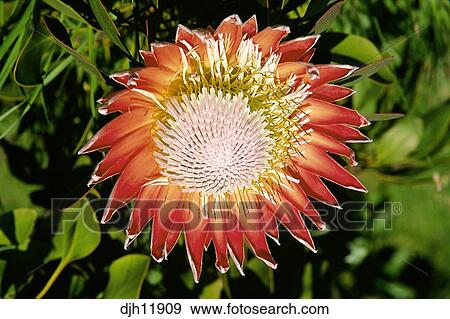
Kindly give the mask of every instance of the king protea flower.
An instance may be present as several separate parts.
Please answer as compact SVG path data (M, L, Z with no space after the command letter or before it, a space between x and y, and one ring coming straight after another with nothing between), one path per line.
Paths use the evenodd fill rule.
M344 187L365 192L364 186L328 154L336 154L348 158L350 165L356 165L354 153L345 143L370 141L357 128L368 125L368 121L356 111L332 103L354 94L351 89L330 83L348 76L356 69L352 66L331 64L315 65L309 63L319 36L315 35L280 42L291 31L285 26L270 27L258 32L256 17L252 17L243 24L236 14L225 19L216 30L209 29L193 30L179 25L174 43L152 43L150 51L140 51L146 66L114 74L110 78L123 85L123 89L99 101L101 114L121 113L104 127L80 150L80 154L102 149L109 149L104 159L97 166L88 185L94 185L114 175L118 175L101 222L107 223L116 211L128 202L136 200L126 233L128 246L152 219L151 253L156 262L165 259L183 233L188 259L196 282L202 270L203 251L213 243L218 271L225 272L230 268L228 254L242 274L245 242L257 257L274 269L277 265L270 253L266 237L278 240L278 223L282 223L294 237L314 252L315 246L304 221L305 216L321 231L326 228L309 197L338 208L338 202L321 179L325 179Z

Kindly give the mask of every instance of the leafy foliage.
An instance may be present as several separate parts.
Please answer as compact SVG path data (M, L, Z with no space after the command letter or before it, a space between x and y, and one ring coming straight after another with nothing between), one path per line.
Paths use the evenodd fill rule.
M447 216L449 210L450 118L450 96L448 76L450 69L450 6L446 0L357 0L339 1L317 0L190 1L64 0L0 0L0 297L5 298L44 297L96 298L173 297L281 297L293 298L330 297L450 297L448 260L450 249L445 243L450 227ZM333 191L343 202L343 211L320 207L326 213L323 219L331 225L339 219L341 228L351 226L347 212L353 212L351 216L365 222L366 229L331 231L314 235L319 254L307 253L292 237L281 235L281 246L272 249L279 268L273 272L249 253L244 278L233 267L227 275L220 275L213 267L213 251L206 253L201 283L194 284L183 249L178 246L164 264L151 263L148 254L148 234L141 235L127 251L123 250L123 231L129 211L125 207L113 225L98 225L97 192L106 198L113 183L104 183L84 197L88 177L100 155L76 156L77 149L112 117L98 119L95 100L113 89L107 74L142 65L138 52L154 41L172 41L179 23L192 27L216 26L226 16L236 13L245 19L256 13L261 28L275 24L290 25L292 38L322 32L313 63L339 62L362 67L346 83L358 92L342 103L354 107L374 122L364 132L375 141L368 145L357 145L359 165L354 171L368 187L369 193L363 196L334 187ZM53 207L51 198L81 198L78 202L62 207ZM351 200L373 203L356 210ZM401 203L401 211L396 212L394 204L386 208L385 202ZM65 230L61 234L55 224ZM392 230L384 229L392 223Z

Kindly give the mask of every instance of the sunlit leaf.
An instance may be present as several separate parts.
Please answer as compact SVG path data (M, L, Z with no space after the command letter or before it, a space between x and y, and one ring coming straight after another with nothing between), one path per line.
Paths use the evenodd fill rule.
M130 55L128 50L125 46L120 38L120 33L111 19L106 9L100 0L89 0L89 3L94 13L96 18L102 29L110 38L112 42L116 45L124 52L128 55Z
M37 218L37 214L36 210L29 208L19 208L21 209L16 209L11 212L5 213L0 215L0 245L13 245L20 249L26 249L29 239L34 228L35 223Z
M149 256L137 254L131 254L122 257L114 261L111 265L109 271L109 280L106 288L104 291L103 298L139 298L141 288L147 273L150 260Z
M284 8L286 5L290 0L283 0L281 5L281 9L285 9Z
M403 160L416 149L419 144L423 131L423 123L421 119L417 118L406 118L400 121L399 121L374 142L372 146L375 151L376 161L381 165L388 165L397 163Z
M63 214L67 213L75 213L74 219L66 222L68 224L65 229L63 225L62 231L64 232L64 243L63 248L62 261L67 264L76 260L81 259L91 254L96 248L100 242L100 228L94 212L89 202L86 198L83 198L64 211Z
M64 210L61 222L58 232L55 236L57 244L55 246L58 250L53 254L53 258L57 257L61 258L60 263L42 290L36 297L41 299L48 291L67 265L74 261L87 257L96 249L100 242L100 228L94 212L87 198L83 197L74 204Z
M216 280L204 287L200 295L200 298L207 299L216 299L220 298L223 287L223 282L220 278L216 279Z
M366 38L356 35L347 35L346 37L330 50L332 53L339 56L347 57L367 65L372 65L367 69L361 69L363 74L367 71L372 71L380 67L377 73L385 83L392 83L396 77L387 66L389 59L385 60L383 55L373 43Z

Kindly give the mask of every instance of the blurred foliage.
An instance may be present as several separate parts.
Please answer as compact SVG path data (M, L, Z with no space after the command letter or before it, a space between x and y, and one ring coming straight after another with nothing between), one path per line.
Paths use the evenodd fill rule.
M163 0L159 1L93 0L0 0L0 298L46 297L91 298L143 297L150 298L283 297L287 298L338 297L450 297L450 246L446 244L450 230L449 144L450 103L449 76L450 72L450 6L447 0L349 0L345 1L309 0L258 1ZM280 236L281 246L271 245L279 269L272 271L249 253L244 278L233 267L227 275L220 275L213 267L214 254L211 249L206 254L201 282L194 285L184 250L178 246L163 264L151 263L148 254L148 233L141 236L127 251L123 250L124 235L120 228L126 225L128 210L124 208L114 225L99 225L96 216L102 212L86 199L109 195L113 182L107 181L84 197L91 170L102 155L77 156L76 152L87 139L112 117L98 117L96 99L115 89L106 75L127 68L141 65L138 49L147 49L152 41L173 41L178 23L193 27L217 26L224 17L236 13L245 19L256 13L261 29L269 24L290 25L293 37L322 32L313 63L337 62L362 66L347 83L358 92L344 103L371 117L374 124L364 130L375 141L368 145L355 145L360 164L355 172L370 190L365 196L329 185L343 204L344 210L329 209L324 219L331 223L351 209L355 218L366 222L371 230L331 231L314 235L319 252L314 255L284 233ZM51 207L51 198L81 198L63 207ZM356 209L344 201L365 200L375 204ZM406 117L393 121L379 121L393 116L373 113L404 113ZM401 212L398 205L384 206L385 202L401 204ZM382 227L391 223L392 230Z

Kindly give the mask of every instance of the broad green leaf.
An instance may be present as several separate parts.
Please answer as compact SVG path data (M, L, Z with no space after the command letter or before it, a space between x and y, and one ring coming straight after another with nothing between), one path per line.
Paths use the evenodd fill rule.
M199 297L205 299L217 299L221 297L221 295L223 287L223 282L221 278L216 279L216 280L204 287Z
M159 0L153 0L154 5L155 3L156 8L159 8Z
M401 204L402 209L400 215L393 215L393 226L395 231L383 231L377 234L377 236L382 236L381 241L387 241L405 249L413 255L427 256L432 261L434 270L442 272L449 276L450 272L448 265L450 258L450 246L446 244L443 240L448 237L448 232L450 228L450 220L447 215L450 210L450 187L446 187L440 191L436 191L436 186L430 180L425 183L404 183L400 184L392 183L384 183L383 190L385 196Z
M58 266L42 290L36 297L41 299L48 291L67 265L74 261L87 257L96 249L100 242L100 228L94 212L87 198L83 197L71 206L63 211L63 215L60 224L59 233L54 236L55 247L57 251L49 254L53 257L46 259L51 260L58 256L61 260Z
M386 93L387 88L386 86L374 81L358 81L352 88L358 93L352 95L352 103L357 110L361 113L365 114L376 113L379 109L382 100Z
M376 46L369 40L363 37L355 35L347 35L343 40L330 50L334 54L350 58L367 65L374 64L369 68L369 72L381 66L383 67L376 73L387 83L392 83L396 77L386 65L389 60L386 61ZM360 71L365 73L365 70Z
M34 184L24 182L13 174L8 164L9 162L7 155L1 147L0 150L0 180L3 185L8 185L5 187L0 187L0 214L2 211L5 213L20 207L32 207L33 204L30 198L31 193L41 188L41 186Z
M109 271L109 280L106 288L104 291L103 298L113 299L116 298L139 298L141 288L147 273L150 261L149 257L145 255L135 254L129 254L131 255L126 255L114 261L111 265Z
M418 148L419 149L418 154L420 157L426 156L431 152L439 145L448 134L450 127L450 105L446 103L440 107L434 110L425 116L425 120L427 124L424 129L424 133Z
M54 33L57 25L62 26L62 25L57 19L49 17L44 17L44 22L46 29L52 37L51 39L60 47L73 56L82 68L87 72L94 75L99 79L104 81L105 79L98 69L93 65L89 62L76 51L68 45L67 41L60 35Z
M15 234L16 242L20 245L25 244L29 239L32 233L37 218L37 214L36 210L29 208L21 208L13 210L14 218L15 230Z
M374 113L370 114L363 114L366 119L372 122L379 121L386 121L400 118L404 117L404 114L400 113Z
M11 212L5 213L0 215L0 245L13 245L17 248L21 250L26 250L32 232L37 218L37 214L36 210L29 208L19 208L21 209L16 209Z
M407 158L408 155L415 151L420 141L423 131L423 123L421 119L417 118L406 118L399 121L374 142L371 146L374 149L377 163L381 165L390 165L398 163Z
M120 34L118 30L111 19L106 9L100 0L89 0L89 3L93 11L95 16L103 31L110 37L111 41L121 49L125 53L130 56L130 54L128 50L125 46L120 38Z
M317 21L311 31L312 31L317 34L324 32L325 30L329 28L334 20L338 14L341 8L344 3L344 1L339 1L335 3L334 3Z
M68 222L70 224L66 231L63 226L64 238L62 261L66 264L86 257L92 253L97 247L100 242L100 228L94 212L87 198L82 198L70 207L64 210L63 214L74 212L76 213L76 219Z

